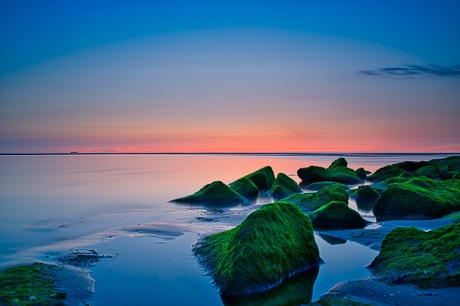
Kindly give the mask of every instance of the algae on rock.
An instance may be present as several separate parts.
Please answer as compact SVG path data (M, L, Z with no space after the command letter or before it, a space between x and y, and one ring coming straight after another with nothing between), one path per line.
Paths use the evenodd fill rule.
M270 190L270 192L274 199L277 200L281 199L293 194L300 193L302 192L300 188L296 182L284 173L279 173L276 178Z
M396 228L387 235L383 241L379 255L373 261L369 267L375 275L380 277L387 282L393 284L412 284L422 288L432 288L455 287L460 286L460 224L456 223L427 232L414 227L408 228Z
M278 285L285 279L297 273L318 265L322 263L314 236L311 222L308 216L294 205L286 203L271 203L263 206L251 214L238 226L230 230L204 237L195 244L193 250L199 261L209 272L222 295L227 296L242 295L265 291Z
M222 182L220 181L215 181L207 185L206 185L194 194L184 197L172 200L170 202L200 203L212 205L225 205L240 204L245 203L247 199Z
M359 213L352 209L348 207L347 203L339 201L333 201L319 208L309 215L313 225L315 229L349 229L364 228L368 223L363 219Z
M314 211L323 206L333 201L340 201L348 203L348 199L349 195L342 187L338 186L327 186L322 188L318 191L313 193L304 193L294 194L279 201L293 204L297 206L304 211L308 213Z
M329 181L341 183L346 184L355 184L364 182L359 178L355 171L347 167L347 161L343 158L339 158L330 165L327 169L322 167L316 166L312 166L298 169L297 174L302 180L301 185L307 186L313 183L325 181Z

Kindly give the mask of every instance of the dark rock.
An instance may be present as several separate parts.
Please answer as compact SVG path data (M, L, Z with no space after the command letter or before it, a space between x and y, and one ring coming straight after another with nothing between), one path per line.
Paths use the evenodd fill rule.
M377 199L380 195L373 187L365 185L366 186L359 186L357 190L356 191L356 200L355 198L358 208L359 208L365 211L371 211L376 202Z
M411 179L405 182L391 184L383 191L377 200L373 210L375 216L380 219L396 219L400 218L407 219L428 219L439 218L452 212L460 210L460 181L456 180L450 180L442 181L434 180L424 177L420 177Z
M346 203L338 201L334 201L325 205L311 213L310 216L313 225L315 229L345 229L364 228L368 223L361 217L359 213L348 207Z
M300 193L302 192L298 184L292 179L283 173L279 173L276 178L270 190L270 192L272 196L275 200L278 200L286 197L296 193Z
M432 288L455 287L460 286L460 254L459 250L460 246L460 224L452 224L427 232L414 227L406 228L396 228L387 235L383 241L379 255L373 261L369 267L375 275L389 283L394 284L412 284L422 288ZM454 262L457 266L456 270L449 268Z
M367 177L367 171L363 168L361 167L356 170L355 171L356 175L362 180L365 180Z
M205 186L195 193L191 195L185 197L172 200L171 202L200 203L211 205L229 205L240 204L244 203L248 200L221 181L215 181Z
M348 202L348 193L342 188L338 186L332 186L330 187L325 187L321 188L318 192L312 193L306 193L294 194L288 197L279 201L290 203L297 206L307 213L315 210L333 201L337 201Z
M348 163L344 157L336 159L333 163L332 161L331 165L328 168L328 170L332 170L338 167L347 167L348 165Z
M275 178L275 176L273 170L270 166L267 166L245 176L247 178L253 182L257 187L260 191L265 191L270 189L274 182Z
M200 240L194 245L193 250L199 261L209 272L213 278L215 284L223 296L232 296L249 294L265 291L278 285L283 280L297 273L318 265L322 263L317 245L314 238L312 225L308 216L295 206L287 203L273 203L264 206L252 213L239 225L233 229L208 236Z
M307 186L304 186L304 188L309 190L316 191L317 191L324 187L339 187L343 189L344 190L346 190L351 189L347 185L340 183L328 181L322 181L324 182L319 182L313 183Z

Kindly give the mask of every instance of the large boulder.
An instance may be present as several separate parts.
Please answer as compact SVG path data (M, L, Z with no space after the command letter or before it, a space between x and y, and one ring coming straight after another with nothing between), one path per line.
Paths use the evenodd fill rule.
M260 191L265 191L269 190L272 186L275 180L275 176L273 170L270 166L267 166L262 168L243 177L248 179L254 183ZM229 184L232 185L233 183Z
M222 182L220 181L215 181L207 185L206 185L194 194L176 199L170 201L172 202L197 203L209 205L230 205L241 204L245 203L247 199Z
M439 218L452 212L460 210L460 180L447 180L443 181L435 180L424 177L410 179L404 182L391 184L383 191L377 200L373 210L375 216L380 219L428 219Z
M373 260L369 267L375 275L391 284L412 284L422 288L431 288L456 287L460 286L460 224L452 224L427 232L414 227L408 228L397 228L390 232L383 241L379 255Z
M297 273L318 265L322 263L317 245L315 241L311 222L308 216L295 206L287 203L273 203L264 206L252 213L239 225L233 229L204 237L194 245L193 251L204 268L208 270L220 292L224 296L231 296L242 295L265 291L278 285L283 280Z
M238 193L243 196L249 199L256 199L259 194L259 190L257 186L255 185L253 181L246 177L243 177L229 184L230 187Z
M333 201L337 201L348 202L349 193L339 186L322 187L318 192L312 193L306 193L294 194L288 197L281 200L281 201L293 204L297 206L305 212L309 213Z
M346 166L335 165L334 167L326 169L322 167L316 166L312 166L298 169L297 174L301 178L302 182L300 183L304 186L307 186L313 183L325 181L329 181L341 183L346 184L357 184L363 182L352 169L345 167Z
M346 203L338 201L333 201L321 207L310 214L311 221L315 229L349 229L364 228L368 223L363 219L359 213L352 209L348 207Z
M278 200L286 197L296 193L301 193L302 191L299 186L295 181L285 174L283 173L279 173L276 178L270 190L270 192L272 196L275 200Z

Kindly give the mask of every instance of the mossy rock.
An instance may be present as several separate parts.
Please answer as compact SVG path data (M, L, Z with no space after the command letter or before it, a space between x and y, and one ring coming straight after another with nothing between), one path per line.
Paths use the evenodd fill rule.
M286 197L293 194L297 193L301 193L302 191L299 186L295 181L285 174L283 173L279 173L276 178L270 190L270 192L272 196L275 200L278 200Z
M221 181L215 181L205 186L195 193L191 195L173 200L170 202L198 203L210 205L232 205L245 203L248 200Z
M367 178L367 174L368 172L363 168L361 167L356 170L355 171L356 175L362 180L365 180Z
M434 165L431 165L425 166L415 171L418 175L427 177L433 179L443 179L444 177L443 173L442 173L440 168L436 165L432 164Z
M377 200L373 210L375 216L380 219L428 219L439 218L452 212L460 210L460 181L456 180L450 180L442 181L434 180L424 177L410 179L402 183L395 183L391 184L383 191Z
M310 190L315 191L319 191L321 188L326 187L339 187L343 189L343 190L347 190L351 188L350 187L344 184L335 182L327 181L321 181L323 182L319 182L313 183L307 186L304 186L304 188Z
M412 284L424 289L429 288L460 287L460 224L452 224L427 232L414 227L408 228L396 228L387 235L383 241L379 255L373 261L369 267L375 275L380 277L387 282L393 284Z
M346 184L357 184L363 182L356 174L352 169L342 166L337 166L332 169L326 169L322 167L316 166L309 166L311 167L302 168L298 169L297 174L302 179L301 185L306 186L316 182L329 181L341 183Z
M310 214L310 218L315 229L349 229L364 228L368 223L363 219L359 213L352 209L348 207L347 203L338 201L334 201L327 204L316 210Z
M363 185L365 186L359 186L356 190L355 194L355 198L358 208L359 208L365 211L371 211L376 202L376 201L380 195L378 191L372 187L367 185Z
M0 271L0 305L62 305L67 296L66 292L58 291L55 284L56 280L53 271L56 266L40 263L32 263L34 264L13 267ZM33 301L29 300L30 297L36 297Z
M255 197L256 199L259 194L259 190L257 186L255 185L253 181L246 177L243 177L235 181L228 185L235 191L241 195L249 199L254 199Z
M328 170L332 170L338 167L347 167L348 165L348 163L345 158L341 157L332 162L330 166L329 165Z
M288 197L279 201L290 203L297 206L305 212L311 212L333 201L337 201L348 202L349 193L339 186L322 187L318 192L312 193L306 193L294 194Z
M270 166L267 166L262 168L243 177L248 179L254 183L260 191L268 191L272 186L275 180L275 176L273 170ZM233 183L229 184L232 185Z
M242 223L233 229L204 237L194 245L193 250L199 261L209 272L222 295L227 296L242 295L265 291L278 285L285 279L297 273L318 265L322 263L317 245L314 238L312 225L309 217L294 205L286 203L275 203L265 205L249 215Z

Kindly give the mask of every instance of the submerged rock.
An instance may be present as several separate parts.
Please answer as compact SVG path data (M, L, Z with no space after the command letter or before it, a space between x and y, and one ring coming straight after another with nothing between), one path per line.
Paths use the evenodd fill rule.
M274 199L277 200L281 199L293 194L302 192L298 184L292 179L290 177L283 173L279 173L276 178L270 190L270 192Z
M322 263L314 236L311 222L308 216L295 206L287 203L274 203L263 206L251 214L239 225L233 229L208 236L200 240L194 245L193 250L199 261L210 273L221 294L225 296L231 296L242 295L265 291L278 285L283 280L299 272L304 271L311 267L317 266Z
M172 200L172 202L199 203L213 205L223 205L242 204L248 200L234 190L220 181L215 181L205 186L195 193L191 195L184 197Z
M412 219L429 219L442 217L454 211L460 210L460 181L454 180L439 181L423 177L411 179L401 183L395 183L391 184L383 191L377 200L373 210L375 216L381 219L395 219L399 218Z
M297 206L305 212L311 212L333 201L337 201L348 202L348 194L342 187L338 186L322 187L318 192L312 193L307 193L295 194L281 200L279 201L293 204Z
M341 183L346 184L354 184L361 183L364 181L358 177L354 170L346 167L347 163L345 159L341 158L332 163L327 169L322 167L316 166L312 166L298 169L297 173L302 181L302 185L306 186L316 182L329 181Z
M396 228L387 235L383 241L379 255L373 261L369 267L375 275L380 277L387 282L393 284L412 284L424 288L460 287L460 224L452 224L427 232L414 227L408 228Z
M310 216L313 225L316 230L317 228L324 229L347 229L364 228L368 223L363 219L359 213L352 209L348 207L346 203L338 201L334 201L325 205L311 213Z

